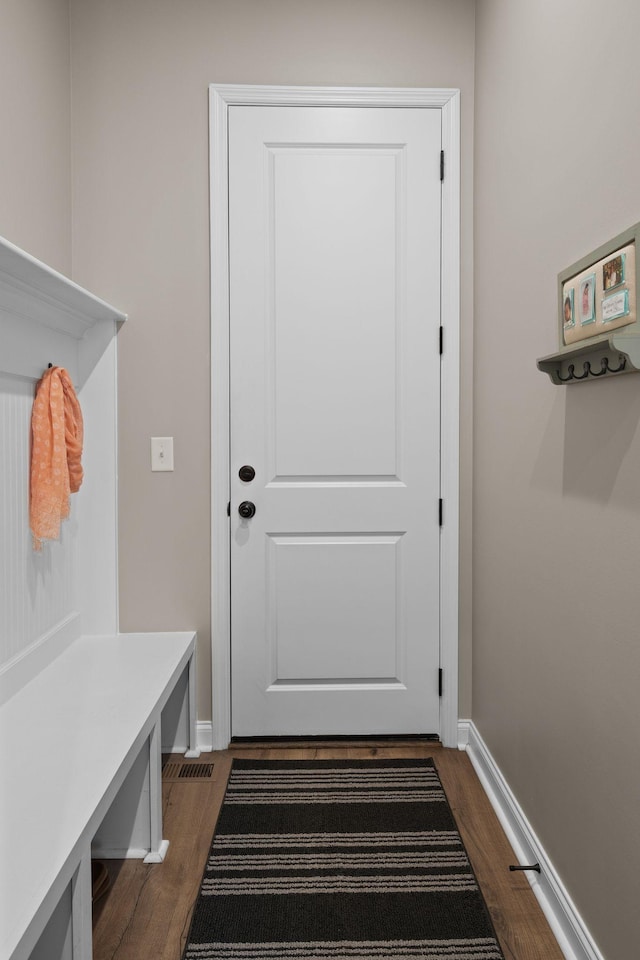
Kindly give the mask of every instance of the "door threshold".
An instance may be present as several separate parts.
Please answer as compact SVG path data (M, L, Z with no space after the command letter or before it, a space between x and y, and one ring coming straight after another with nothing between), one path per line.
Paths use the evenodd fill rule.
M248 748L254 749L262 745L266 747L329 747L346 747L415 745L423 742L440 743L440 737L436 734L407 734L403 735L359 735L313 736L231 737L230 747L235 749Z

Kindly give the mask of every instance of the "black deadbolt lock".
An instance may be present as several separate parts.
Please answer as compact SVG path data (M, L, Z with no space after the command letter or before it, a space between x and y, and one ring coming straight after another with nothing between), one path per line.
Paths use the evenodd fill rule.
M239 477L242 481L247 482L252 481L255 477L255 470L252 466L248 465L243 465L239 470Z

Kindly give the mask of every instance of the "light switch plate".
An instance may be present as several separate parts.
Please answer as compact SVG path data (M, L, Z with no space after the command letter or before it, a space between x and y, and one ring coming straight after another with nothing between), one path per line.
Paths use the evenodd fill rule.
M151 437L151 471L174 471L173 437Z

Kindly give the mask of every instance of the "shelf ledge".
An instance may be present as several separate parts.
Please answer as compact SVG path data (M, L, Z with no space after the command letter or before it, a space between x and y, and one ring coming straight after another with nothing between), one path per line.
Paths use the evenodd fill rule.
M81 344L86 344L88 335L102 326L114 327L127 319L126 315L0 236L0 372L33 378L38 377L48 362L69 367L73 377L79 369L78 355ZM37 356L34 347L42 348Z
M540 371L547 373L554 384L563 386L632 373L640 372L640 337L624 336L624 327L610 333L572 344L553 354L537 359L537 366Z

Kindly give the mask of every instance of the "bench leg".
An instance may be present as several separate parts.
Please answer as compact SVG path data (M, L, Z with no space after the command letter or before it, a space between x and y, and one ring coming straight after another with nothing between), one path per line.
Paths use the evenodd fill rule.
M150 852L144 859L144 863L158 863L164 861L170 842L162 838L162 803L161 770L162 761L161 754L161 733L160 716L154 726L149 741L149 810Z
M72 876L71 881L66 887L40 935L28 955L30 960L92 960L92 906L91 853L88 844L82 857ZM20 958L25 956L25 952L19 952Z
M91 960L92 956L92 885L91 854L90 845L86 850L78 867L72 881L71 899L72 903L72 952L73 960Z
M195 683L196 673L196 653L194 648L194 652L188 663L188 687L187 691L188 703L188 726L189 748L185 753L185 758L198 758L201 752L197 745L197 707L196 700L197 700Z
M148 738L131 766L123 783L93 839L93 853L97 858L110 859L140 858L149 863L161 862L166 854L169 842L162 839L161 747L160 714L159 710Z

